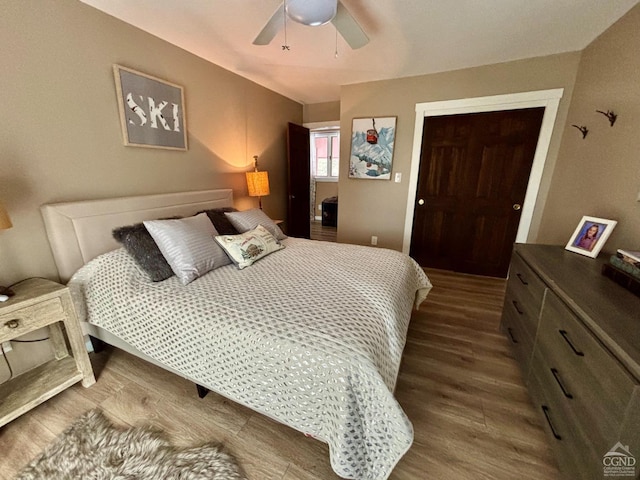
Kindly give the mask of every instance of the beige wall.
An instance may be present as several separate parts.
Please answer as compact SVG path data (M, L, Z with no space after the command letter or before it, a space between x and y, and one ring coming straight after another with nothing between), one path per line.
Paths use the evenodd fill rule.
M305 104L303 110L303 119L304 123L308 123L332 121L340 119L340 104L339 100L334 102L327 102L312 104Z
M259 155L261 168L269 171L272 194L263 200L265 211L274 217L286 219L286 122L302 123L302 105L266 89L75 0L17 2L13 0L0 0L0 43L2 126L0 138L0 198L10 213L15 228L0 232L0 283L11 283L29 276L56 278L57 274L45 235L38 206L49 202L225 187L232 187L239 206L248 207L258 203L247 197L243 172L252 168L252 155ZM123 146L112 67L118 63L184 86L185 90L189 151L181 152Z
M350 152L351 120L356 117L383 116L398 116L392 176L397 172L403 173L402 183L348 178L348 161L341 162L339 187L340 193L340 205L338 219L338 241L352 243L369 244L371 235L378 236L378 246L401 250L402 245L413 140L416 103L456 99L559 88L564 88L564 96L560 103L557 119L536 208L541 212L554 167L580 57L580 53L576 52L423 76L343 86L341 90L341 159L348 159ZM531 236L535 238L536 232L533 228Z
M252 155L260 155L260 167L269 171L272 195L263 198L264 210L275 218L286 218L286 128L288 122L302 123L302 105L266 89L75 0L37 1L0 0L0 62L2 69L0 76L0 199L10 212L14 228L0 232L0 284L9 284L30 276L57 279L57 273L47 241L39 208L44 203L117 196L232 187L238 208L257 206L257 201L246 196L244 172L252 168ZM123 146L112 68L117 63L177 83L185 88L189 151L181 152ZM22 356L38 356L36 344L22 344L9 354L17 371L29 367L15 358L21 349L28 352ZM6 367L0 358L0 382L6 377Z
M541 226L539 239L541 243L566 244L584 214L618 220L618 224L604 248L607 253L618 248L640 249L640 204L637 200L640 189L640 48L640 6L636 6L583 51L564 135ZM612 110L619 115L614 127L610 127L607 119L595 110ZM570 124L586 125L590 130L586 139Z

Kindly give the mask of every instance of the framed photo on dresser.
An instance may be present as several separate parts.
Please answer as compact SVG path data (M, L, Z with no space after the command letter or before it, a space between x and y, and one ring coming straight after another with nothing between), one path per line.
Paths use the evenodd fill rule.
M588 216L583 216L570 239L565 248L570 251L593 258L596 258L612 232L618 221Z

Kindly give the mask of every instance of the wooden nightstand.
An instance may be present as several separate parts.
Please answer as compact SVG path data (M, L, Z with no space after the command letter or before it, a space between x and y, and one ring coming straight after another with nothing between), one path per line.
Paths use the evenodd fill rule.
M0 427L47 400L80 380L85 388L94 384L95 380L83 339L79 323L73 306L68 288L63 285L48 280L36 278L26 280L12 287L16 294L0 305L0 343L8 341L40 328L47 327L55 355L54 359L20 375L0 385ZM71 349L71 356L67 347L64 331Z

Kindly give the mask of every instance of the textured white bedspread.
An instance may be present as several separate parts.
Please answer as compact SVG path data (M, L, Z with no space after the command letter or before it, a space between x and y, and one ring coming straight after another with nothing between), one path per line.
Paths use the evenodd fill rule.
M151 282L122 248L97 258L78 271L69 283L79 313L83 319L112 333L149 356L222 395L329 444L332 468L341 477L356 479L386 479L413 441L413 427L393 395L412 308L422 302L432 286L423 271L410 257L391 250L289 238L281 242L287 247L262 259L250 267L239 271L234 265L221 267L183 287L175 276L158 284Z

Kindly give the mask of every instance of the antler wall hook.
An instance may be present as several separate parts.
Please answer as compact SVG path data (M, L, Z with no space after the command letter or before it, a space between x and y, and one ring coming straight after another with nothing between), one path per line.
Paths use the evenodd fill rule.
M585 126L580 126L573 124L572 125L572 126L578 129L582 134L582 138L584 139L587 135L589 131L587 127Z
M595 111L598 113L600 113L607 117L610 123L610 126L613 126L617 119L617 114L616 114L612 111L608 110L605 112L598 110Z

